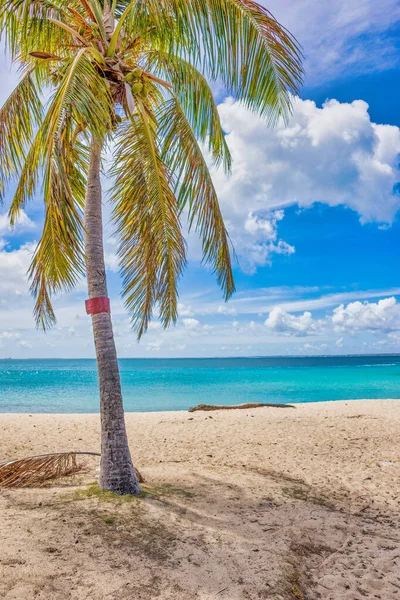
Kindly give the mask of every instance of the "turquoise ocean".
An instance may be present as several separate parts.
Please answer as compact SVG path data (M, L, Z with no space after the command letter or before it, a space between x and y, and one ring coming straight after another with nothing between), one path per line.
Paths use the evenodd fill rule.
M400 398L400 356L389 356L384 356L219 358L207 359L121 359L120 363L125 409L131 411L187 410L191 406L201 403L230 404L249 402L291 403L328 401L348 399ZM0 412L35 413L98 413L98 399L96 365L94 360L0 360Z

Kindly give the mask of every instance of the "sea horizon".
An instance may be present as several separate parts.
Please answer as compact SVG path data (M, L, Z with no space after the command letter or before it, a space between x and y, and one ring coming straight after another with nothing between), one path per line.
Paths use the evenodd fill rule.
M224 360L243 359L250 359L301 358L308 358L313 359L324 358L379 357L400 357L400 353L350 353L346 354L274 354L268 355L264 354L256 355L229 355L217 356L219 355L207 356L167 357L168 356L140 357L118 357L118 361L125 360L141 360L145 361L150 360L209 360L220 359ZM44 360L48 361L65 360L81 360L96 361L96 357L52 357L45 356L41 357L6 357L0 358L0 362L12 360L15 361L37 361Z

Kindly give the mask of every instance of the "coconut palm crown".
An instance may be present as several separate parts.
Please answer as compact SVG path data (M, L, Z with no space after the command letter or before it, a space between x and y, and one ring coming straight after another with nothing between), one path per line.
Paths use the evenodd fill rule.
M83 218L90 145L113 143L113 216L119 241L119 257L125 301L139 338L146 329L155 306L165 327L177 319L177 283L186 263L186 248L181 228L182 215L188 216L189 223L201 236L205 262L211 263L226 300L234 290L228 238L202 145L207 145L214 164L230 170L231 161L210 83L223 84L228 92L273 124L290 113L290 93L296 91L301 80L301 55L296 41L263 7L250 0L135 0L128 2L89 0L3 0L0 15L0 33L21 73L21 81L0 111L0 184L3 192L9 180L18 180L10 211L11 224L41 184L46 211L43 232L29 271L32 291L36 299L35 318L44 329L56 321L50 297L63 290L70 290L85 271ZM51 98L43 105L43 93Z

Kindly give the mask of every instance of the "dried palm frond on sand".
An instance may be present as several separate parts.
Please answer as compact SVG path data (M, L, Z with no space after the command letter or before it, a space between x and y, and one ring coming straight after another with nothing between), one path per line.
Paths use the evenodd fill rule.
M263 407L282 408L295 408L295 406L288 404L259 403L251 402L253 403L248 403L233 405L218 405L200 404L194 407L189 408L187 412L204 411L226 410L241 409L250 409Z
M63 478L77 473L83 471L85 464L77 462L77 456L101 456L101 453L81 451L66 452L38 455L10 461L0 462L0 487L32 487L46 485L49 481ZM139 482L144 482L144 478L139 471L135 469Z
M100 453L88 452L61 452L63 453L44 454L0 463L0 487L23 487L44 485L49 481L72 475L82 471L84 467L84 463L78 463L77 458L78 455L89 455L100 456Z

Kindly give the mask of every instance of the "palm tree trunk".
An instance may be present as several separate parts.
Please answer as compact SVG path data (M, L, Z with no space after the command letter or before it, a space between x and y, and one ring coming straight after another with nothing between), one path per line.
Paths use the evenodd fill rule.
M119 370L110 313L103 312L92 315L92 322L97 361L100 395L101 431L101 458L99 486L104 489L110 490L120 494L138 494L141 490L132 463L126 432ZM89 298L107 297L107 288L103 246L102 211L102 195L100 177L101 155L101 145L92 141L84 218L86 266Z

